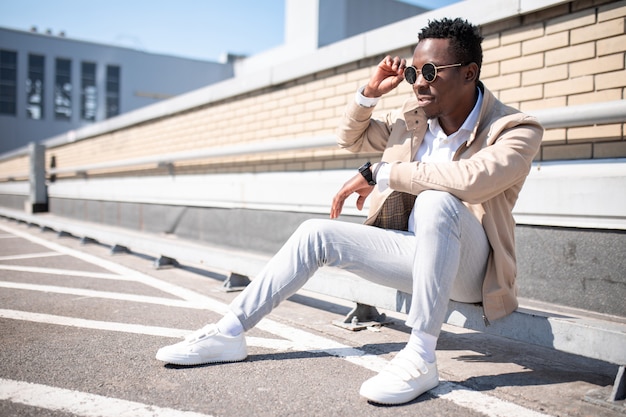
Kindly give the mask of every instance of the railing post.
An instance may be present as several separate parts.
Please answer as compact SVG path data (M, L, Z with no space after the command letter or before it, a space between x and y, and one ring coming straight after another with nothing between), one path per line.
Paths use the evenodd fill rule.
M29 213L48 212L48 201L45 170L45 146L37 143L31 142L28 147L30 164L29 175L29 198L25 203L25 211Z

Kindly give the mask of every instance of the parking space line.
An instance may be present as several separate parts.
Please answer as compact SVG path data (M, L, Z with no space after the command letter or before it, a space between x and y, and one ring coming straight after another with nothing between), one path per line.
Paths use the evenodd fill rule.
M210 415L187 411L159 407L142 403L71 390L27 382L4 379L0 379L0 400L5 400L30 406L69 413L84 417L211 417Z
M6 265L0 265L0 270L4 270L20 272L28 272L52 275L75 276L89 278L109 279L120 280L135 281L134 279L121 276L116 274L73 270L50 268L26 266Z
M191 333L192 330L179 329L144 325L85 319L63 316L29 312L18 310L0 309L0 318L25 321L36 323L58 325L96 330L111 331L127 333L162 337L181 338ZM273 339L246 336L247 345L251 346L270 349L280 351L297 350L296 344L289 340Z
M148 296L126 293L110 292L84 289L69 287L23 283L18 282L0 281L0 288L14 289L23 290L79 296L83 297L109 299L162 305L166 306L196 309L210 309L198 302L193 302L177 299L173 299L161 297Z
M37 253L17 255L5 256L0 257L0 261L20 260L25 259L29 259L47 257L62 256L63 254L56 252L43 252L41 253Z

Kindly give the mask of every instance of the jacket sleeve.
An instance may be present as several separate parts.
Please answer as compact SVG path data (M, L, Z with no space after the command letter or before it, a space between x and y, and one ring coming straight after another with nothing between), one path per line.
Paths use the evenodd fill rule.
M337 130L338 144L340 147L354 153L369 152L384 152L391 130L390 115L381 120L372 119L372 115L374 107L363 107L351 101L347 106Z
M486 139L488 144L468 158L442 163L395 163L391 168L390 187L398 191L402 191L417 195L422 191L431 189L449 192L463 201L473 204L484 202L507 190L524 179L528 174L533 160L539 149L544 130L533 117L525 116L508 120L497 132L491 133L495 140Z

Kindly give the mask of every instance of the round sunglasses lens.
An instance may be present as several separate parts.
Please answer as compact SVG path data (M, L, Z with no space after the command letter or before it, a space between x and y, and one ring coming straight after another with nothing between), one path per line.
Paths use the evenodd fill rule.
M412 66L409 66L405 68L404 73L404 77L406 81L410 84L414 84L417 80L417 72L416 68Z
M429 63L425 63L421 71L423 76L426 81L431 82L436 78L436 68L433 64Z

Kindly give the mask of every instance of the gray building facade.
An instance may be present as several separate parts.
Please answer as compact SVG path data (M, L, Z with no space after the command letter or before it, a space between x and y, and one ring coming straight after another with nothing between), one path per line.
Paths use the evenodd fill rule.
M23 147L30 143L35 142L125 113L173 96L188 92L233 77L233 63L218 63L150 53L137 50L71 39L61 35L0 28L0 153Z

